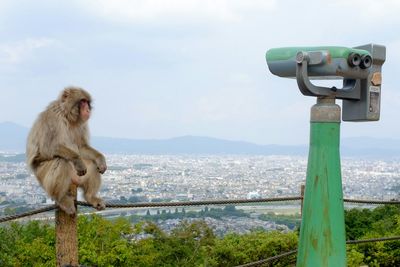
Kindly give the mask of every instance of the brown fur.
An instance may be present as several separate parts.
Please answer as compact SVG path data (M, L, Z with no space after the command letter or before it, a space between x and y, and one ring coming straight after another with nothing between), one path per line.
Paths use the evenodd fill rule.
M92 205L99 210L105 208L104 201L96 196L101 184L101 175L107 168L104 156L89 145L89 138L87 122L83 121L80 115L80 101L85 100L90 104L92 99L87 92L81 88L75 87L68 87L62 91L58 99L52 102L39 116L32 127L28 137L26 151L27 163L37 178L39 182L51 198L55 200L62 209L69 214L75 214L74 199L68 195L68 190L73 177L81 182L77 185L83 189L85 199Z

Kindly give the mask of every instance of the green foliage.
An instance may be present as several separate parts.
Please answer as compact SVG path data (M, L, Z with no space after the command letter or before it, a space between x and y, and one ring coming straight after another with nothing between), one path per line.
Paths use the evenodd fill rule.
M350 267L358 267L363 265L364 258L364 254L360 252L359 252L354 248L349 249L348 247L347 252L347 266Z
M297 236L293 233L286 234L280 233L254 232L247 235L229 235L222 239L216 238L213 232L204 221L196 221L191 223L184 221L169 234L161 230L154 222L141 222L131 226L129 221L123 218L112 221L107 220L99 216L92 216L79 216L78 224L79 260L81 265L92 266L180 266L225 266L248 262L254 259L259 259L294 248L297 242ZM55 266L55 239L54 227L48 224L33 221L26 224L13 223L0 228L0 266ZM142 234L143 238L139 238Z
M154 237L147 240L141 240L138 244L138 249L144 244L150 241L154 248L148 256L153 259L152 264L148 265L144 264L139 264L136 266L203 266L204 263L207 257L207 251L209 251L213 244L215 239L213 232L204 222L199 221L190 224L185 222L172 231L171 235L163 234L154 224L150 223L145 230L148 233L152 233ZM156 250L158 257L150 257ZM149 231L149 226L151 226L152 231Z
M144 216L144 219L150 221L154 221L172 219L200 218L211 217L211 218L220 219L223 217L249 217L249 214L244 211L240 209L236 209L235 205L229 205L222 208L210 208L206 207L202 210L198 212L194 211L186 211L183 207L180 213L177 207L173 212L165 210L157 210L157 214L151 215L149 211L146 212L146 216ZM133 215L129 217L130 222L136 223L143 219L141 216Z
M400 236L400 207L393 205L385 205L375 208L374 210L360 209L353 209L345 212L345 216L347 236L348 239L365 239L395 236ZM351 245L351 250L348 256L348 266L361 266L360 262L369 266L379 266L383 267L400 266L400 241L390 241L386 242L382 242L366 243L358 245Z
M81 264L93 266L93 265L104 266L124 266L123 263L126 262L129 249L129 241L121 237L124 235L131 233L131 228L129 222L124 219L119 219L113 222L104 219L99 216L89 216L91 217L80 216L78 222L78 227L79 257Z
M345 219L346 235L346 239L349 240L355 240L360 238L361 237L370 229L373 222L372 213L372 211L368 209L361 209L363 210L355 209L350 209L352 210L345 211Z
M36 221L32 221L26 224L13 223L0 227L0 266L55 266L55 258L54 260L55 250L54 227L46 223L40 223Z
M223 239L217 239L216 244L210 252L209 266L234 266L256 261L260 260L286 252L293 250L297 247L297 243L298 239L296 233L265 232L264 231L256 231L246 235L230 234L226 235ZM285 258L274 264L274 266L287 266L294 258Z
M273 221L277 223L278 224L286 225L287 226L291 229L297 229L300 227L301 221L301 216L300 214L288 215L278 215L273 212L268 212L270 213L260 215L259 218L259 219L267 221Z
M137 266L141 267L160 266L168 267L173 266L196 266L201 267L234 266L260 260L295 249L297 245L297 232L288 233L257 231L242 235L233 233L220 238L215 236L213 232L205 222L201 220L190 223L184 220L181 224L170 233L163 232L155 223L148 221L142 221L132 225L128 219L121 218L111 221L96 215L90 216L80 216L78 220L79 259L81 264L87 266ZM55 266L55 238L54 225L44 222L33 221L25 223L0 224L0 266ZM386 205L373 210L363 209L355 209L346 211L346 226L348 239L364 239L400 235L400 207ZM347 246L348 266L400 266L400 241L391 241L351 245ZM295 256L291 256L276 261L272 266L291 266ZM159 216L167 216L175 214L187 215L191 212L179 212L161 212ZM232 213L239 211L230 206L222 211ZM197 213L199 214L212 212L213 208Z

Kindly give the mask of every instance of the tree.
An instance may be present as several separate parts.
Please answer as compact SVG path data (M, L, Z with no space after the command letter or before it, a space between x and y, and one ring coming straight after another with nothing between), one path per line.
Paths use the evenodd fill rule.
M258 231L254 231L249 234L241 235L234 233L226 235L223 239L216 239L216 244L212 249L210 255L210 266L234 266L252 262L274 256L281 253L287 252L296 248L298 239L297 235L294 233L287 233ZM292 259L288 258L284 258L274 264L274 266L288 266Z
M115 220L108 220L96 215L78 217L79 256L81 265L88 266L137 266L141 267L160 266L234 266L256 261L295 249L297 245L297 233L266 232L260 229L247 234L240 235L232 233L221 238L216 237L208 225L202 220L192 222L184 221L169 233L162 231L155 223L142 221L132 226L127 218L119 218ZM0 266L55 266L55 238L54 225L45 222L31 221L32 222L0 224ZM348 234L357 239L362 239L400 235L400 217L399 207L387 205L379 207L373 210L352 210L346 211L346 223ZM349 267L364 265L373 266L400 266L400 241L391 241L351 245L347 246L347 263ZM293 259L289 257L274 262L274 266L289 266ZM212 208L209 212L217 212Z
M0 227L0 253L0 266L55 266L55 236L54 227L44 223L40 223L36 221L32 221L25 225L17 223L12 223L5 227Z

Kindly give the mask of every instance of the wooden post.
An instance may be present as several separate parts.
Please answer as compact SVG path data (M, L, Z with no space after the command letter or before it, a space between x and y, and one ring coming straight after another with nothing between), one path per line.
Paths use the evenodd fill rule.
M78 266L78 251L77 228L77 212L73 215L69 215L59 208L56 211L56 216L55 220L56 226L56 261L57 267L72 266ZM69 191L69 195L70 193L76 200L77 193L77 189L76 185L71 184ZM77 208L76 204L74 208Z
M301 199L302 197L301 202L301 216L303 212L303 202L304 198L305 186L303 183L301 186Z

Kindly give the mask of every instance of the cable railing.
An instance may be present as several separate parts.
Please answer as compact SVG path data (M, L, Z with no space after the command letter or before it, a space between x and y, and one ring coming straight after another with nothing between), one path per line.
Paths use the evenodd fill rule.
M279 202L303 200L303 196L290 196L288 197L265 198L251 199L232 199L210 200L194 201L172 202L149 202L127 203L117 203L107 202L106 207L111 209L128 208L147 208L170 207L193 206L222 205L239 204L260 203ZM54 210L59 207L55 204L40 208L34 210L13 215L0 217L0 223L6 222ZM247 267L260 266L266 264L271 264L283 258L292 256L297 253L297 249L296 249L265 259L237 266L235 267ZM383 205L400 205L400 201L396 200L387 201L343 198L343 202L348 203L364 204ZM350 240L346 241L346 244L356 244L374 242L380 242L400 240L400 236L394 236L392 237L385 237L360 240ZM89 203L81 201L76 201L77 205L81 206L92 207Z
M249 199L232 199L210 200L194 201L172 202L148 202L126 203L117 203L109 202L105 204L107 208L115 209L122 208L147 208L170 207L195 206L218 205L240 204L259 203L277 202L294 201L303 200L303 196L290 196L288 197L265 198ZM0 223L1 223L26 217L57 209L57 205L53 204L46 207L40 208L34 210L13 215L0 217ZM346 203L371 204L378 205L391 204L396 205L400 205L400 201L396 200L386 201L344 198L343 201ZM81 206L92 207L89 203L81 201L76 201L77 205Z
M235 266L236 267L251 267L258 266L269 263L270 264L282 258L288 257L293 255L297 253L297 249L286 252L279 255L274 256L269 258L253 262L241 265Z
M270 198L248 199L233 199L211 200L196 201L174 202L149 202L127 203L117 203L109 202L105 203L106 207L114 209L123 208L146 208L169 207L194 206L219 205L239 204L256 203L278 202L291 201L302 200L301 196L296 197L286 197ZM0 223L18 219L53 210L57 208L57 205L49 205L49 206L18 214L6 216L0 218ZM80 206L93 207L89 203L81 201L76 201L76 204Z

